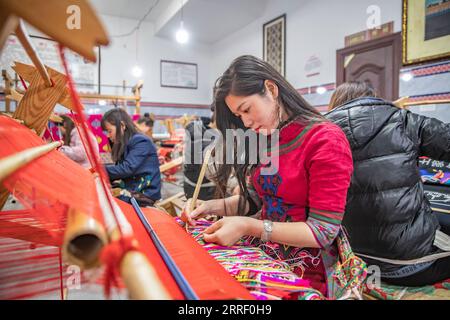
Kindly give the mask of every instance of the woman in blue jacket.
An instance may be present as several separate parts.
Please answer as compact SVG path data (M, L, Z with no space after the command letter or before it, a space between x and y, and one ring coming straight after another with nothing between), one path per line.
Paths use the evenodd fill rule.
M106 170L111 181L120 180L119 186L122 190L118 198L129 203L131 197L135 197L138 202L141 206L151 206L156 201L161 198L161 181L158 158L156 148L151 139L144 134L140 134L127 113L122 109L117 108L110 110L104 114L101 123L103 129L112 144L112 158L115 164L106 166Z

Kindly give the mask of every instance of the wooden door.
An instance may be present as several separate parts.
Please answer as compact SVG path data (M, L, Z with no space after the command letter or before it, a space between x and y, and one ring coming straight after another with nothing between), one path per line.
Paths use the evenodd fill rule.
M354 81L359 81L366 82L374 88L377 92L379 97L391 101L398 99L399 91L399 75L401 64L401 36L399 32L385 37L342 49L337 51L337 77L336 84L337 86L345 82Z

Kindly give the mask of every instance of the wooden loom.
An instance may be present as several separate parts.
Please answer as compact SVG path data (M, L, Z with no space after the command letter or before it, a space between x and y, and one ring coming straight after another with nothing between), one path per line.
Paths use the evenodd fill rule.
M416 101L412 100L407 96L405 97L399 98L399 99L393 102L393 104L402 109L408 109L408 107L413 106L427 105L440 104L445 104L450 103L450 99L429 100L420 100Z
M2 298L21 298L41 293L45 289L33 286L33 279L54 276L49 268L27 271L26 278L17 270L27 262L21 255L25 250L25 255L35 261L55 254L30 254L26 249L60 248L58 265L60 288L64 279L61 269L62 259L83 269L90 269L102 263L106 264L106 276L113 282L119 272L131 298L140 299L180 299L186 297L161 257L131 205L112 199L104 173L89 148L89 141L81 130L82 139L88 144L87 152L95 173L83 169L55 150L59 143L48 146L39 138L56 102L73 108L79 115L81 108L69 78L45 66L48 77L42 71L40 66L33 67L16 64L23 76L30 84L12 118L0 115L0 139L5 142L0 151L0 170L3 174L0 183L21 201L26 209L18 211L4 211L0 213L0 239L21 239L26 243L9 241L5 247L14 248L7 252L14 258L0 261L2 268L0 279ZM107 38L98 20L86 1L52 0L35 6L33 1L23 1L19 4L15 1L1 0L0 4L1 46L6 36L18 26L20 17L86 58L94 59L92 47L97 44L107 44ZM166 214L155 209L144 209L143 213L154 227L160 239L199 298L208 299L251 298L248 292L242 287L177 224ZM83 8L83 24L85 28L75 36L62 26L67 6L74 3ZM87 127L80 116L78 121L84 131ZM73 189L70 195L62 191ZM5 258L5 251L1 251L1 258ZM48 87L48 78L52 85ZM27 287L34 288L26 292ZM45 263L51 264L48 258ZM12 284L7 283L12 278Z
M83 99L111 100L116 101L123 101L125 103L132 100L135 104L135 114L140 114L140 105L141 97L140 92L143 85L142 81L139 81L132 89L134 96L116 95L95 94L91 93L80 93L79 97ZM25 91L14 88L14 82L15 82L7 72L6 70L2 70L2 76L5 83L5 87L4 91L5 95L5 109L6 113L10 113L10 104L12 100L18 103L21 101L24 95ZM69 109L71 104L70 98L66 97L68 98L58 102L65 106ZM16 62L18 64L23 65L23 64Z

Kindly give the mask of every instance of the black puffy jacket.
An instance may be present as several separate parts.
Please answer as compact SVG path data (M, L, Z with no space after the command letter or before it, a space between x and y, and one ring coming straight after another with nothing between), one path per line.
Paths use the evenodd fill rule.
M419 258L436 252L437 248L433 246L434 236L439 224L425 196L418 166L419 155L441 160L450 160L450 124L445 124L435 119L425 117L398 108L392 104L383 100L374 98L361 98L349 102L328 113L326 117L341 127L346 134L352 148L354 164L354 172L348 194L347 205L343 223L347 230L353 250L358 253L389 259L407 260Z
M202 165L201 163L195 164L195 160L198 159L203 160L202 155L204 151L211 143L211 141L205 137L205 132L212 128L207 127L203 121L197 121L197 120L190 123L186 126L185 153L185 159L183 168L184 176L184 181L183 186L186 198L192 198L195 190L196 183L199 178ZM214 198L216 188L214 183L204 176L198 197L201 200L209 200ZM195 152L199 152L196 156ZM195 147L196 143L198 147Z

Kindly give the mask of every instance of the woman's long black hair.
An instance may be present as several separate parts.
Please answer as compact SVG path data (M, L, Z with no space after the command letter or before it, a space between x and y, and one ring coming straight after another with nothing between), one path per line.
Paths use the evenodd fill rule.
M278 86L278 105L287 115L290 120L295 119L299 122L306 125L312 121L319 122L325 120L319 112L309 105L290 83L268 63L248 54L235 59L221 77L217 79L214 89L214 97L215 117L218 129L221 133L223 138L223 157L227 160L226 151L226 147L227 143L236 143L233 141L226 141L226 129L237 129L250 130L244 126L241 119L233 114L228 107L225 101L226 97L231 94L237 96L250 96L256 94L263 96L266 95L265 84L265 80L271 80ZM246 180L250 177L252 166L249 162L249 144L245 143L245 147L246 155L244 164L238 164L236 153L233 158L235 163L219 165L215 179L217 187L217 197L225 197L227 184L229 178L233 169L239 184L242 197L239 203L239 213L244 213L245 205L249 197ZM283 125L280 122L279 128Z
M106 131L105 122L107 122L116 127L116 134L115 141L112 147L112 158L114 162L116 162L122 159L125 151L125 147L132 136L138 133L138 131L133 122L131 118L125 110L119 108L115 108L106 112L103 116L101 122L102 129ZM124 123L125 128L123 131L120 123Z

